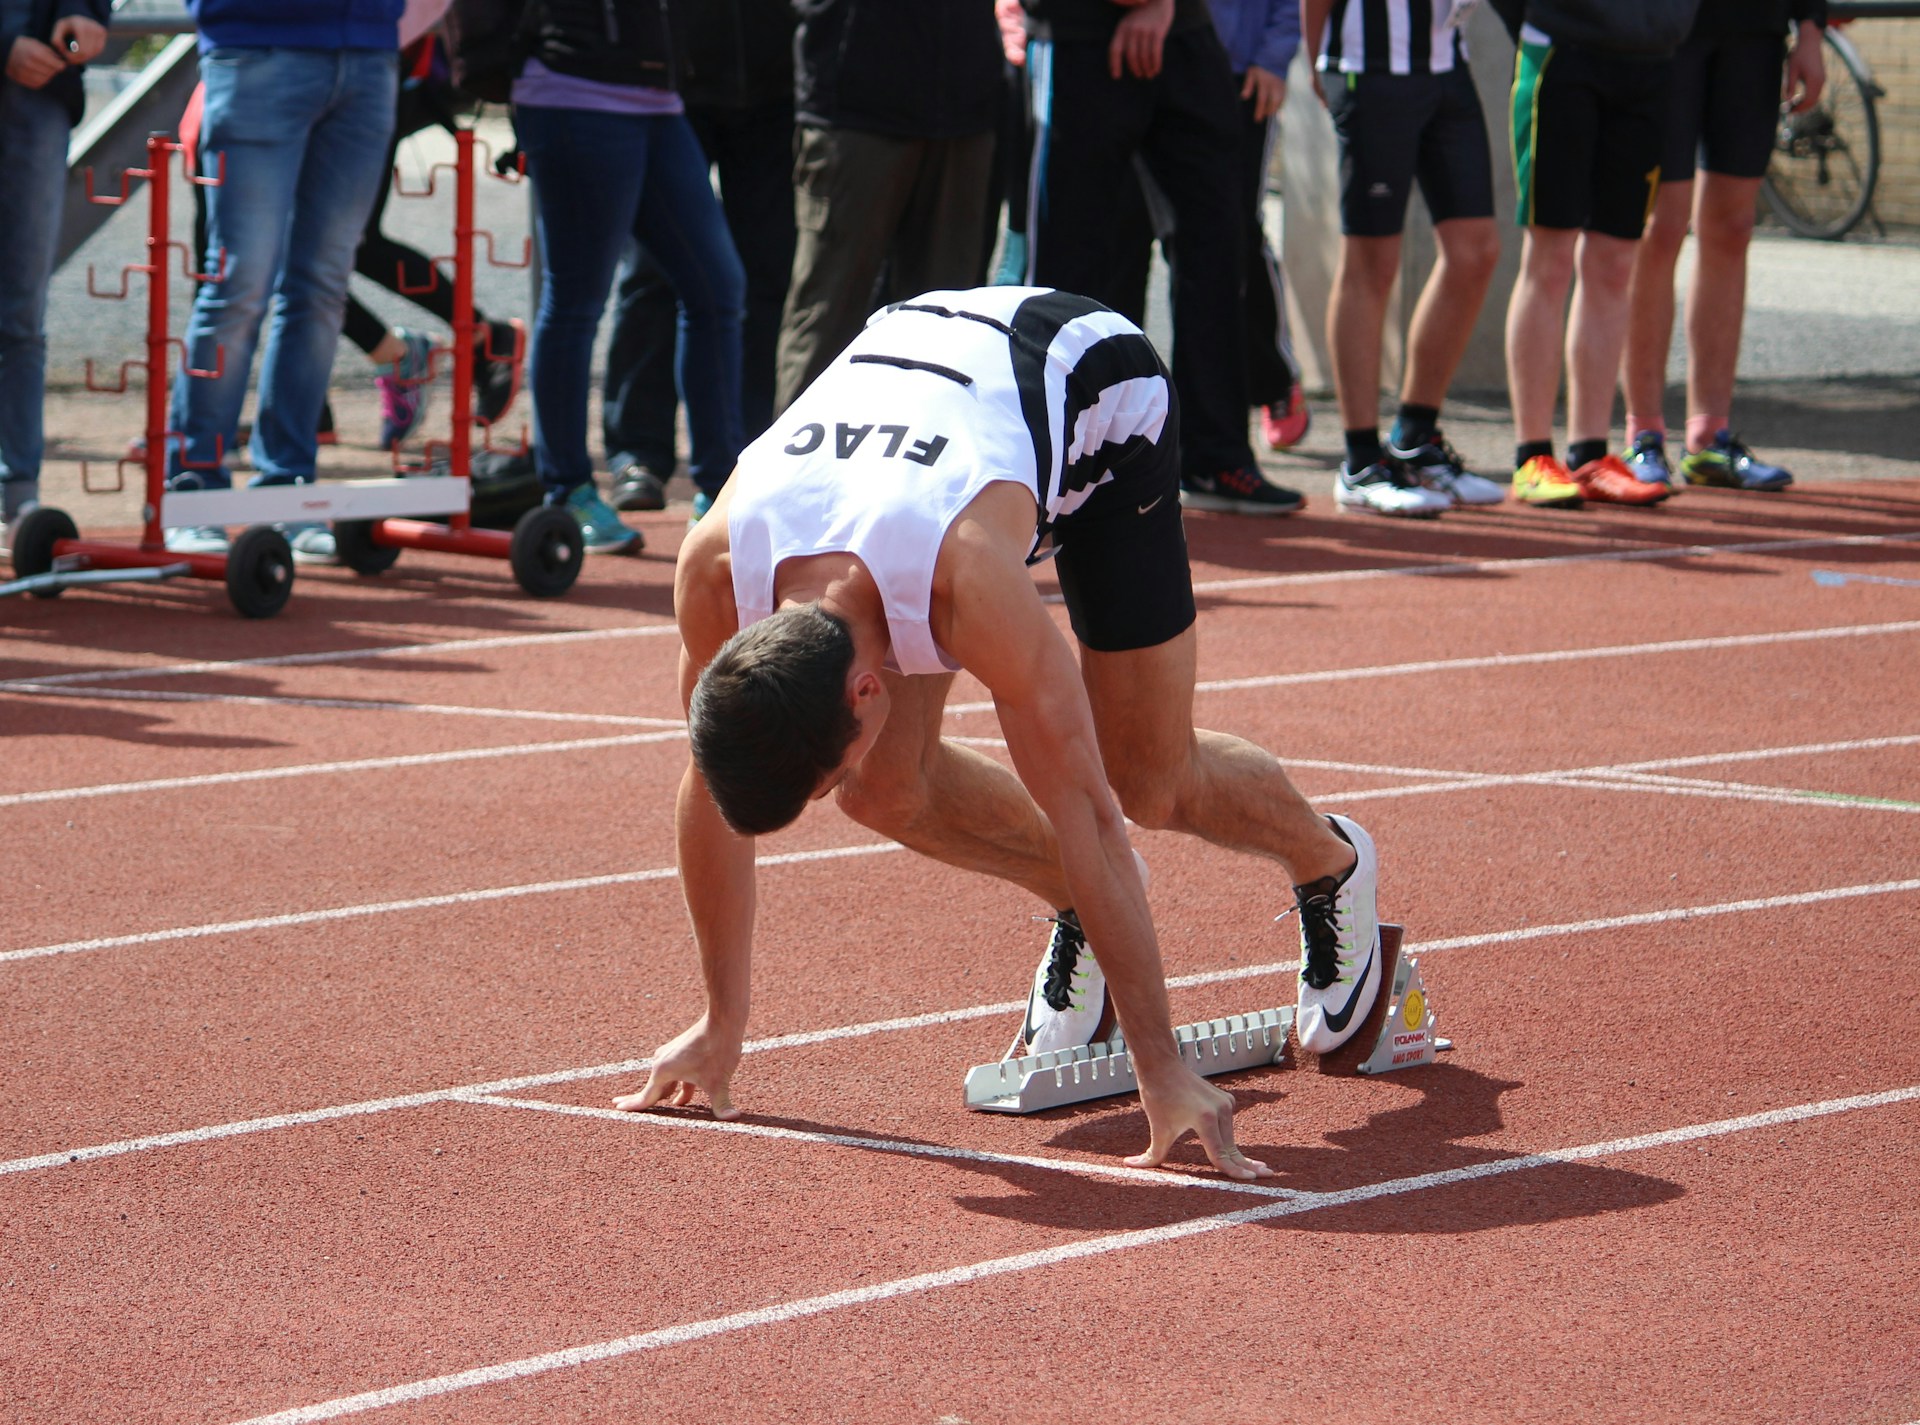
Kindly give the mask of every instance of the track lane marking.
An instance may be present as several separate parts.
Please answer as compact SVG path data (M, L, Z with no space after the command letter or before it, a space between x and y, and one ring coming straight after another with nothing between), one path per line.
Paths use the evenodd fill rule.
M0 1161L0 1177L142 1152L470 1098L647 1071L651 1061L643 1058L515 1077L163 1133ZM1691 919L1920 891L1920 878L1774 896L1422 941L1406 946L1407 954L1418 954L1683 921ZM754 1054L958 1023L1020 1011L1026 1004L1021 999L780 1035L746 1042L743 1054ZM1168 986L1187 989L1297 970L1294 960L1168 977Z
M1167 1244L1208 1233L1546 1167L1592 1161L1745 1132L1777 1128L1825 1117L1920 1101L1920 1084L1518 1156L1328 1192L1300 1193L1297 1197L1152 1228L1109 1233L1044 1248L633 1334L622 1338L567 1348L251 1417L240 1425L310 1425L398 1405L410 1404L462 1391L799 1320L842 1309L877 1303L1124 1251Z
M1630 792L1650 789L1629 781L1609 783L1605 777L1629 778L1654 767L1704 764L1715 761L1819 755L1920 744L1919 734L1682 757L1539 773L1464 773L1296 758L1287 765L1374 774L1441 777L1443 781L1333 793L1316 798L1330 805L1509 786L1538 784ZM677 874L675 867L644 870L433 895L55 943L0 952L0 963L265 929L287 928L364 916L470 904L665 879ZM904 850L897 842L857 844L818 851L761 858L755 864L768 866ZM1905 811L1912 805L1810 791L1803 794L1749 799ZM951 740L979 744L989 739L956 738Z
M470 718L596 724L672 729L685 727L684 718L664 718L607 713L573 712L414 703L387 700L222 693L171 690L0 685L0 694L23 698L48 697L74 700L193 704L227 704L239 706L328 710L394 712Z
M1233 691L1416 675L1424 673L1543 664L1908 633L1920 631L1920 619L1881 624L1856 625L1582 649L1547 650L1528 654L1506 654L1198 682L1195 693ZM670 723L666 729L652 733L545 742L256 769L13 793L0 795L0 808L234 783L442 764L511 756L529 756L683 740L687 734L683 723ZM948 705L949 716L991 712L995 705L989 700Z
M1807 549L1895 545L1920 540L1920 531L1869 535L1833 536L1714 545L1696 544L1595 551L1578 554L1266 575L1195 583L1195 593L1214 593L1273 586L1520 570L1576 563L1708 558L1724 554L1773 554ZM677 635L676 625L669 623L490 637L177 664L89 670L0 681L0 690L222 673L244 668L309 666L374 659L416 657L596 640Z

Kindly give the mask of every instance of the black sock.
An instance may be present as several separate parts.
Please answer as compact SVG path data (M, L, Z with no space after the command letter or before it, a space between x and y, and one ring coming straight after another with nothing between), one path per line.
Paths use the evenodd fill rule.
M1401 403L1391 437L1393 446L1401 450L1411 450L1432 440L1438 433L1438 407Z
M1552 458L1553 452L1552 440L1520 443L1516 446L1515 461L1515 471L1524 467L1528 460L1538 457Z
M1574 441L1568 446L1568 464L1570 468L1576 470L1591 462L1601 459L1608 453L1608 442L1604 437L1599 439Z
M1357 474L1368 466L1379 462L1385 456L1379 432L1376 428L1349 429L1344 432L1349 472Z

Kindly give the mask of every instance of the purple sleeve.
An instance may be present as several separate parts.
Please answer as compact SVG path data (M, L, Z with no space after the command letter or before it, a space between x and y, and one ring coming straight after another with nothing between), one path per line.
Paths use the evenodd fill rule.
M1297 0L1265 0L1265 23L1252 59L1253 64L1284 79L1301 42L1301 11Z

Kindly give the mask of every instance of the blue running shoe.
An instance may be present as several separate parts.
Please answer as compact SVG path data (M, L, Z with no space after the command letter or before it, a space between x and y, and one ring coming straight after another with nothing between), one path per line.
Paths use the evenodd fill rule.
M714 493L703 490L697 490L692 501L692 510L689 520L689 526L699 523L712 508L716 497Z
M642 546L642 538L639 532L624 525L617 513L599 494L593 482L589 479L571 491L564 504L580 525L584 549L591 553L638 553Z
M1747 448L1725 429L1718 432L1712 445L1687 455L1682 462L1681 471L1689 484L1778 493L1793 484L1793 476L1786 469L1756 460Z
M1663 434L1651 431L1642 431L1634 439L1631 448L1621 453L1620 459L1637 480L1643 483L1673 487L1674 477L1665 452Z
M380 441L383 449L391 449L403 442L418 429L427 412L429 388L427 384L433 347L431 340L424 333L398 329L406 348L398 358L375 377L375 385L379 395L382 419Z

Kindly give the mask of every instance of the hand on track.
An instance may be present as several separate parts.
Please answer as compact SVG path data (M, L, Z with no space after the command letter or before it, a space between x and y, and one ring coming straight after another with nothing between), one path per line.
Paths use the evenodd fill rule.
M1139 1088L1150 1126L1150 1143L1146 1152L1124 1159L1129 1166L1154 1167L1162 1164L1173 1147L1191 1130L1197 1135L1212 1164L1227 1177L1245 1182L1274 1175L1268 1164L1245 1156L1235 1145L1233 1135L1233 1099L1181 1063L1162 1074L1150 1088L1143 1074Z
M672 1107L692 1107L697 1092L706 1094L716 1119L731 1120L740 1112L732 1105L729 1088L731 1076L737 1067L741 1051L739 1039L711 1028L705 1016L655 1053L647 1081L640 1091L614 1098L614 1106L625 1111L643 1111L662 1104Z

